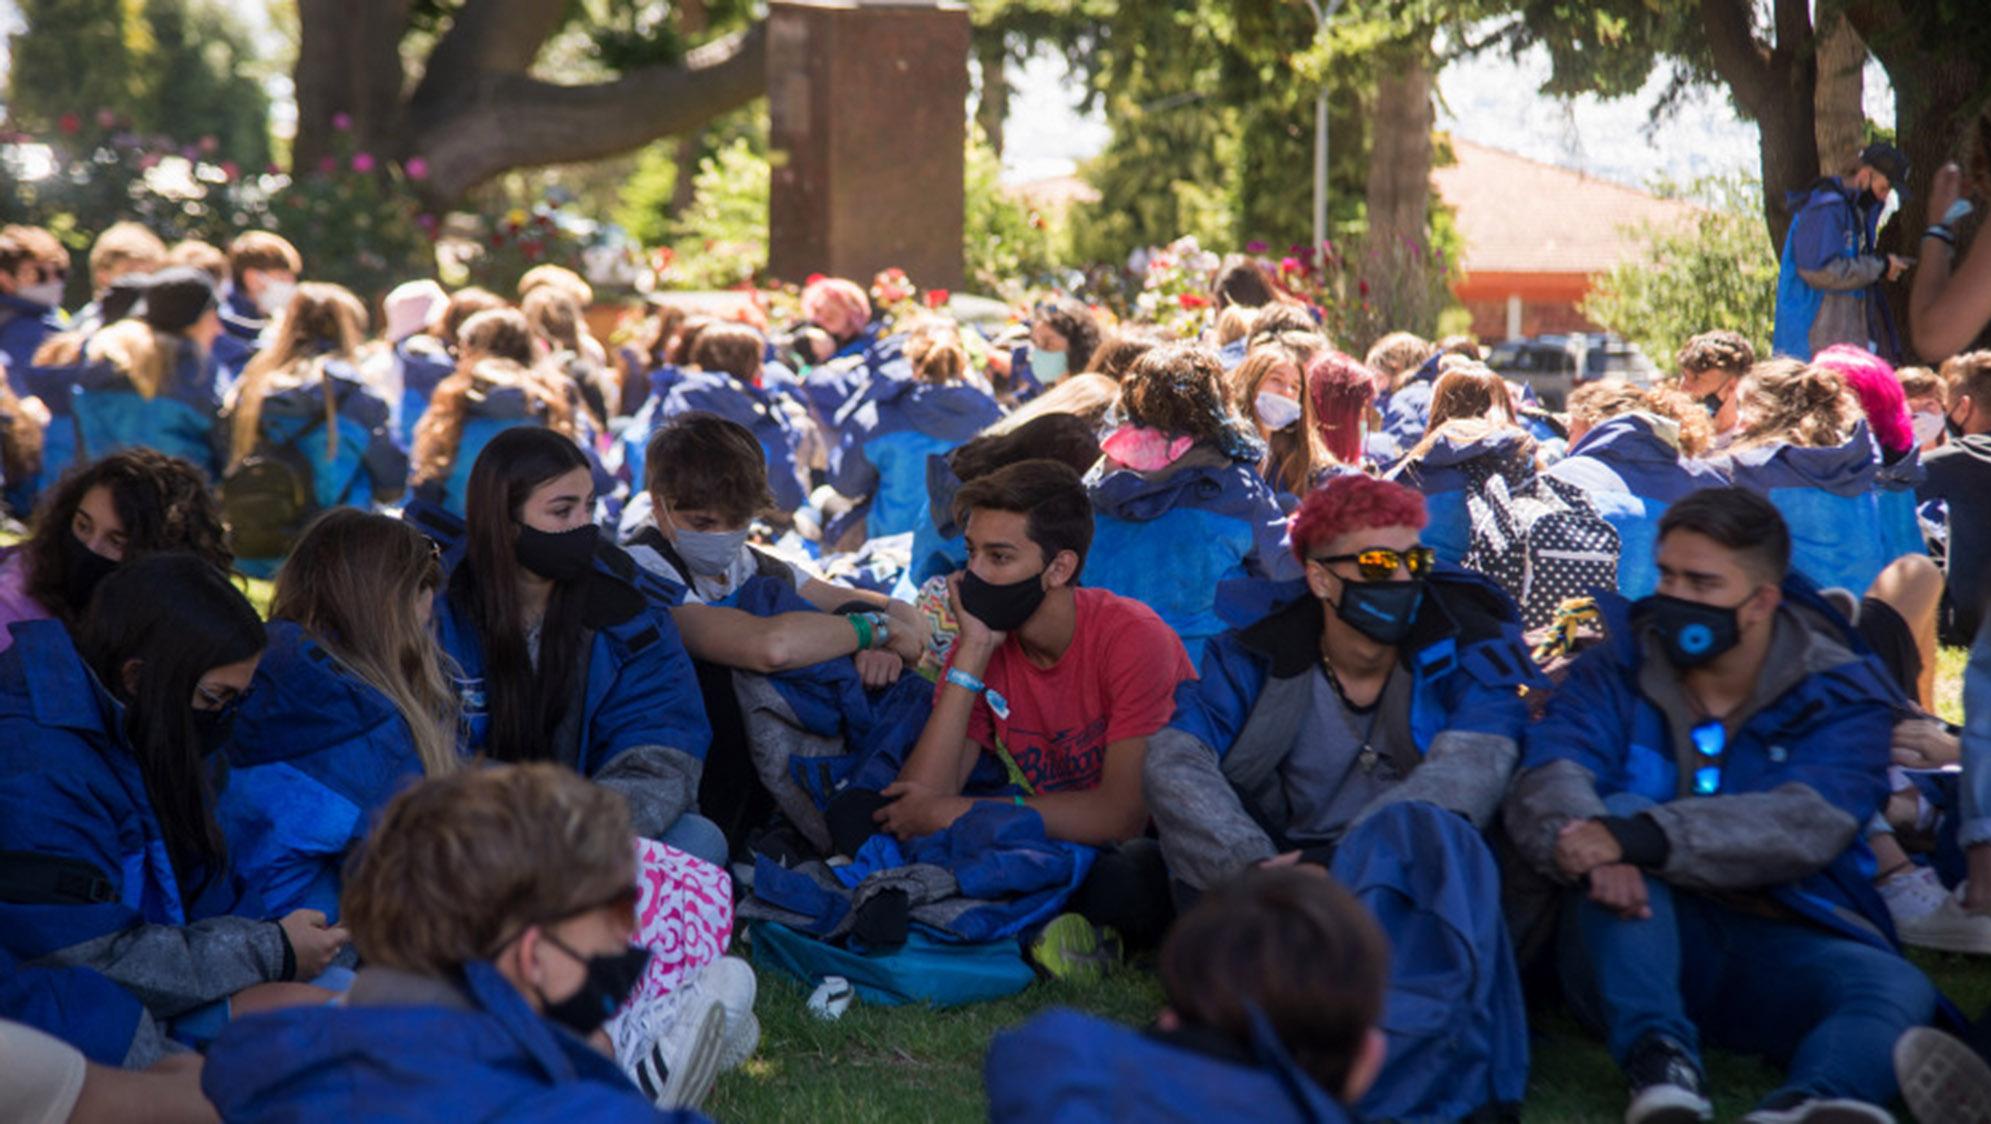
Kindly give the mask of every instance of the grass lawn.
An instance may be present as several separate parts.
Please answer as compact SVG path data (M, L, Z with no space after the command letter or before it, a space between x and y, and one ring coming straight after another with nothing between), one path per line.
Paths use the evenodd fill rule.
M764 1029L760 1051L744 1068L723 1078L705 1109L719 1121L967 1121L986 1116L980 1068L989 1038L1048 1006L1069 1005L1130 1024L1146 1025L1161 1005L1160 990L1152 975L1124 967L1104 981L1087 985L1041 981L1012 999L944 1012L918 1008L874 1008L858 1003L838 1022L820 1022L806 1012L806 989L787 977L764 972L757 1010ZM1602 1045L1591 1039L1566 1015L1552 1014L1535 1025L1530 1087L1522 1118L1530 1124L1573 1124L1622 1119L1624 1086ZM1714 1052L1708 1060L1719 1120L1737 1119L1777 1083L1777 1071L1754 1059ZM1912 957L1965 1012L1973 1016L1991 1007L1991 960L1918 952ZM1966 651L1948 648L1938 653L1937 708L1949 721L1961 721L1960 686Z

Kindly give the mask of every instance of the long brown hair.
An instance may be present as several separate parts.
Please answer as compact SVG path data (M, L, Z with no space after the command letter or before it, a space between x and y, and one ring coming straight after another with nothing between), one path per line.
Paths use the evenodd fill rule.
M1518 426L1505 380L1480 364L1468 362L1449 369L1439 376L1433 388L1428 426L1425 434L1406 456L1406 460L1421 459L1447 432L1471 439L1499 430L1511 430L1525 434ZM1530 438L1526 444L1532 456L1533 442Z
M269 617L297 623L348 669L392 702L408 727L426 776L441 776L457 767L458 703L438 643L417 610L423 594L439 592L443 572L426 536L401 520L348 508L333 508L315 519L301 536L277 575Z
M334 284L307 281L299 285L281 319L281 331L276 340L249 360L226 406L231 419L230 465L238 464L257 446L263 401L274 390L321 383L327 360L352 361L366 338L367 316L364 306L349 290ZM327 458L337 457L339 436L337 396L327 389L323 393Z
M439 383L415 432L411 483L417 485L448 477L453 471L469 403L495 390L517 388L525 394L530 410L542 418L546 427L571 440L576 433L573 403L564 378L557 382L532 364L532 338L523 316L513 309L494 309L472 315L460 332L458 369Z
M23 547L27 572L26 593L59 620L74 628L84 607L70 605L65 591L65 567L61 536L73 534L72 525L83 498L96 486L106 487L125 532L124 563L161 551L189 551L224 573L233 563L219 509L201 469L186 461L144 447L123 449L65 473L37 507L31 532Z
M185 340L177 335L158 331L142 320L128 319L109 325L89 338L84 348L85 359L108 362L127 378L135 390L146 399L155 398L166 385L171 371L171 366Z
M1314 334L1282 333L1254 342L1243 362L1228 375L1233 410L1262 431L1268 449L1263 468L1286 493L1304 496L1316 471L1330 459L1318 433L1313 402L1307 387L1307 370L1312 356L1328 347L1326 338ZM1302 417L1294 425L1278 430L1268 430L1257 420L1256 399L1265 381L1283 366L1292 366L1299 386L1297 397Z
M1731 447L1731 451L1778 444L1823 448L1844 444L1861 414L1857 401L1842 375L1828 368L1789 358L1777 358L1755 364L1740 383L1737 394L1739 416L1746 419L1740 439Z
M547 429L519 426L500 432L484 449L473 466L466 493L467 556L450 580L449 601L473 621L483 646L486 695L490 719L485 749L497 760L515 761L547 758L555 730L566 710L582 653L584 582L556 582L541 628L537 672L526 642L527 625L518 597L520 567L515 555L520 513L535 489L589 462L572 439Z

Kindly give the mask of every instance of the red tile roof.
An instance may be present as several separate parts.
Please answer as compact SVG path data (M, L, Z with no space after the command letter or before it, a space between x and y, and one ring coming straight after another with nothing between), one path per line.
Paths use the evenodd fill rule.
M1651 224L1664 226L1687 222L1700 209L1688 203L1658 198L1640 190L1455 138L1450 142L1458 163L1433 170L1433 183L1443 201L1454 210L1466 246L1462 265L1466 274L1511 272L1595 274L1643 251L1643 239L1623 228Z

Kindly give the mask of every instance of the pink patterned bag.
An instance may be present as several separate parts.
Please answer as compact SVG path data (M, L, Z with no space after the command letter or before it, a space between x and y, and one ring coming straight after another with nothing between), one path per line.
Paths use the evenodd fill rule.
M606 1026L625 1070L642 1057L677 1013L679 988L690 978L726 951L733 928L733 900L731 878L725 870L653 839L636 840L639 894L635 943L652 951L652 958L632 998Z

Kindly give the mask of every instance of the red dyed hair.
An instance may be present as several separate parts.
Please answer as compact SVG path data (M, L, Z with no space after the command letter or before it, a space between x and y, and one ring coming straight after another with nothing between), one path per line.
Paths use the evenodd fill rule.
M1422 531L1428 520L1424 495L1400 484L1358 474L1338 476L1308 494L1291 521L1289 533L1293 553L1303 564L1318 546L1351 531L1408 525Z
M1373 370L1356 359L1333 349L1318 352L1304 370L1304 384L1312 405L1315 429L1325 447L1335 460L1345 465L1359 465L1362 460L1362 423L1375 394L1376 376Z

